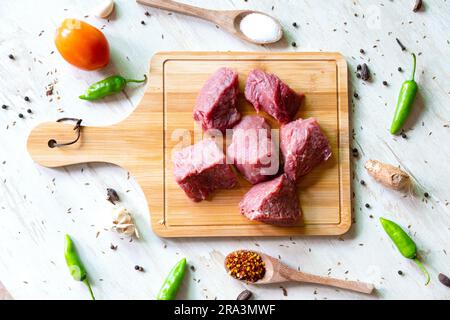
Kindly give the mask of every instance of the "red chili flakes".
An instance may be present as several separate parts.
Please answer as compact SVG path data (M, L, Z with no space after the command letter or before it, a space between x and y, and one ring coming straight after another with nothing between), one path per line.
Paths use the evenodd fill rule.
M225 262L226 267L228 270L229 275L239 280L250 282L255 282L263 278L265 274L265 264L262 260L262 257L258 253L250 251L243 250L239 250L231 253L226 257Z

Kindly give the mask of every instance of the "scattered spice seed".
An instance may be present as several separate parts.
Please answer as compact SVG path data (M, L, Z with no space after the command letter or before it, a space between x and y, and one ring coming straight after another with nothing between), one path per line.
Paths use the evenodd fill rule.
M138 271L143 272L144 270L145 269L141 266L137 265L134 267L136 271Z
M362 66L361 74L361 78L363 81L367 81L371 79L370 71L366 63L365 62Z
M296 42L293 42L291 43L293 47L296 47L297 46Z
M115 204L115 202L120 201L120 199L117 193L114 189L110 188L107 188L107 200L113 204L114 206Z
M228 270L229 275L239 280L242 280L250 282L255 282L263 278L265 274L265 265L261 257L258 253L250 251L244 250L240 250L231 253L226 257L225 261L225 265Z
M14 60L15 58L13 54L10 54L8 55L9 59Z
M26 102L30 102L30 98L27 96L25 96L24 99Z
M238 296L236 300L249 300L252 296L253 295L251 291L247 290L245 290L241 292Z
M403 52L404 50L405 52L406 48L398 38L396 38L396 41L400 47Z
M413 12L417 12L422 8L423 2L422 0L416 0L415 4L413 8Z
M442 273L441 272L438 276L439 281L444 285L445 285L445 286L450 288L450 278L445 275Z
M288 296L288 293L286 288L282 286L279 287L282 289L283 293L284 296Z
M398 270L398 274L401 275L403 275L403 272L400 270Z
M111 251L112 250L116 250L117 248L117 244L116 246L112 244L110 246Z

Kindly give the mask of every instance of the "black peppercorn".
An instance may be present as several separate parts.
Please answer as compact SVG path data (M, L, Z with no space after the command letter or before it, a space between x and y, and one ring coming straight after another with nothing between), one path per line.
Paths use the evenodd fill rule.
M25 96L24 99L26 102L30 102L30 98L27 96Z
M292 46L295 47L297 46L296 42L292 42Z
M360 53L363 54L365 53L364 49L360 49Z
M18 114L19 118L24 118L24 115L21 113Z
M15 59L14 55L10 54L8 55L9 59L14 60Z
M361 74L360 73L356 73L356 77L359 78L361 78Z
M135 265L134 269L137 270L139 270L140 266L136 265Z
M146 24L145 21L141 21L141 24L144 25Z
M365 185L365 181L363 180L361 180L360 183L361 185Z
M354 94L354 98L358 98L359 97L358 93L355 92Z
M367 202L365 205L366 208L370 208L370 206Z
M398 67L398 71L401 72L404 70L400 67Z
M357 66L357 69L358 71L362 69L362 67L359 63Z
M388 82L386 81L384 81L382 82L384 86L387 86L388 84Z
M32 112L32 110L31 109L27 109L27 113L31 114Z
M403 272L400 270L398 270L398 274L401 275L403 275Z
M297 28L297 26L298 26L296 22L293 22L292 26L293 24L293 27Z
M429 196L430 195L426 192L425 191L424 195L427 199Z
M6 105L2 105L2 109L6 110L7 108L8 110L8 106Z
M408 136L404 133L401 134L401 135L403 139L406 139L407 137Z

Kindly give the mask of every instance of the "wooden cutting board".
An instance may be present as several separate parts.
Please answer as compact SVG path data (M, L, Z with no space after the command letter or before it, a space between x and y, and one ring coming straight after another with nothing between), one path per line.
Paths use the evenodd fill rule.
M74 138L73 124L52 122L39 125L31 132L28 142L28 150L34 160L43 166L55 167L88 162L106 162L116 164L128 170L135 177L142 188L148 203L154 232L163 237L277 236L312 235L341 235L350 228L351 218L347 65L345 60L339 53L205 52L163 52L155 55L151 60L149 82L143 98L133 113L125 120L115 125L103 127L82 127L81 138L75 145L59 148L49 148L48 141L52 138L59 142L68 141ZM187 138L195 136L192 112L198 92L208 77L217 69L225 66L238 70L241 93L244 87L247 75L255 67L275 74L296 91L305 93L305 99L297 116L303 118L316 117L331 144L333 153L331 159L317 167L302 180L299 186L299 198L303 214L297 226L280 227L249 221L239 213L238 203L251 186L241 178L237 189L216 191L209 200L195 203L188 199L173 179L171 157L172 150L180 145L178 133L188 130ZM245 114L255 113L253 108L241 94L239 100L240 110ZM279 127L268 115L260 113L268 119L274 129Z

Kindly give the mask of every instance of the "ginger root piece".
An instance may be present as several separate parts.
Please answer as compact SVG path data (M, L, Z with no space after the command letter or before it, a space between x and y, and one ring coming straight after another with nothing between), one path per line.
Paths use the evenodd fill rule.
M410 177L407 173L396 167L376 160L369 160L365 163L365 167L368 173L378 182L386 187L396 190L400 191L404 190L408 190L411 186L412 182Z

